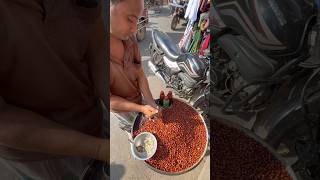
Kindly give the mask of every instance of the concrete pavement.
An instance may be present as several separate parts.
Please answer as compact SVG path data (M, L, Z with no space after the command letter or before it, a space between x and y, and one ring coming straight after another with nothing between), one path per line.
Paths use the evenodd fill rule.
M110 145L111 143L110 156L111 167L110 171L111 175L111 180L184 180L209 180L210 170L210 156L208 151L206 155L199 165L197 167L190 171L181 175L171 176L160 174L150 169L142 161L134 160L130 152L130 145L127 139L127 135L118 127L118 121L116 117L112 114L110 114L110 132L111 136ZM161 90L165 89L164 85L148 68L147 63L150 58L148 54L145 50L148 46L151 41L151 28L157 28L167 33L172 39L176 43L178 43L182 36L184 31L184 27L180 26L177 31L172 31L170 28L171 18L172 18L169 14L169 9L163 6L160 10L160 14L149 14L149 25L147 31L146 38L142 41L139 44L142 56L142 61L145 72L148 79L151 91L154 97L158 97Z

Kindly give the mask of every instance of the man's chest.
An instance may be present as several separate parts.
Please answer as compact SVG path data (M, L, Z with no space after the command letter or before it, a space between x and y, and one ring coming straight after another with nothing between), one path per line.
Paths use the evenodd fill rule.
M112 60L112 61L116 61L116 62L121 64L125 62L124 61L125 50L123 42L118 40L112 40L111 38L110 43L110 52Z

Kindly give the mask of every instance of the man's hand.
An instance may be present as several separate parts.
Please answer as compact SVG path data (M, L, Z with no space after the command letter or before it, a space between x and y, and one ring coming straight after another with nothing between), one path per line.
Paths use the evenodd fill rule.
M141 112L145 114L144 115L148 118L151 117L155 114L158 113L158 109L155 108L149 105L144 105L143 107L142 105L142 108Z

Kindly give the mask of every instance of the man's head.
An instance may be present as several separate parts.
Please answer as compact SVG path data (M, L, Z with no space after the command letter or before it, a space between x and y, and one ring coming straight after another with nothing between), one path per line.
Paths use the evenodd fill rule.
M111 0L110 11L110 33L115 37L122 40L126 40L133 34L137 31L137 25L139 16L142 14L144 6L144 1L142 0Z

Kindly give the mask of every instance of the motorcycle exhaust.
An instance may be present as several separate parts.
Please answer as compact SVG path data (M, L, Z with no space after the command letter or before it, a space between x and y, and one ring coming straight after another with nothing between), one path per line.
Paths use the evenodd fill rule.
M166 82L167 82L164 74L160 71L159 70L156 66L152 61L148 61L148 65L152 72L163 81Z

